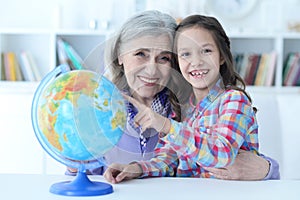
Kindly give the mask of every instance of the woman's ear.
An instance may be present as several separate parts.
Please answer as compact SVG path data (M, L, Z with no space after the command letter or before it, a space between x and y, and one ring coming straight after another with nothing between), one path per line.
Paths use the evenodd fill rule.
M118 56L118 61L119 65L122 65L123 63L123 57L122 56Z

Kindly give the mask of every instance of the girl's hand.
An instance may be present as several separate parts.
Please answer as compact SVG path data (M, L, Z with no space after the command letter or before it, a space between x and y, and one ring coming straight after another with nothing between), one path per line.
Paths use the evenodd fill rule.
M123 94L122 94L124 98L134 105L138 110L138 112L134 119L136 125L141 127L143 133L147 128L154 128L157 132L168 133L170 129L171 124L169 119L157 113L156 113L150 108L143 104L142 104L135 99L127 95Z
M138 163L126 164L121 164L113 163L108 167L103 175L105 179L109 182L114 184L117 183L124 181L122 180L127 180L137 178L141 176L142 174L142 170Z
M239 150L239 151L235 160L233 164L224 168L213 168L205 167L204 169L208 171L214 176L217 178L221 179L230 180L261 180L265 178L269 171L269 165L268 161L261 157L249 151Z

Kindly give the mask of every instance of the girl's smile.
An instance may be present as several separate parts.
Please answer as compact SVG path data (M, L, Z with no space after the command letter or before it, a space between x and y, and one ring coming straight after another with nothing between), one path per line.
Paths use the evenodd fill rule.
M224 62L220 55L219 50L211 34L208 30L202 28L196 27L192 27L183 30L178 36L177 45L178 59L181 72L185 79L192 85L194 93L198 101L203 98L202 97L206 95L211 88L216 83L219 78L220 74L219 73L220 67Z
M204 78L207 74L209 72L208 68L207 70L194 70L190 72L190 75L193 76L191 77L196 79L199 78Z

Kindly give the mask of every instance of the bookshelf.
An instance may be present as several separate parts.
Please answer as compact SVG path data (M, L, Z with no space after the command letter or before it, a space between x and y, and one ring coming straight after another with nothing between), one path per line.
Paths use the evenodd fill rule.
M84 61L84 62L91 70L98 70L104 67L103 58L104 42L111 33L111 31L80 31L66 30L62 31L44 30L39 30L5 29L0 31L0 52L14 52L19 57L22 51L27 51L32 54L42 76L45 75L58 65L57 46L57 40L60 38L69 43L76 51ZM265 89L262 88L269 88L267 90L284 92L284 90L292 92L299 92L299 87L289 86L284 86L282 76L285 60L290 52L300 52L300 34L292 33L269 33L265 34L261 33L231 33L229 35L231 42L231 47L233 54L254 53L260 54L272 52L276 52L276 61L274 77L274 83L270 86L249 86L250 91L261 91ZM8 80L1 80L0 85L7 85ZM20 81L24 84L30 84L29 81ZM14 83L9 84L13 90ZM1 64L4 58L0 58ZM2 68L0 74L4 73Z
M230 33L229 36L231 41L233 53L266 53L275 51L277 55L274 78L274 83L270 86L248 86L247 89L259 110L258 115L258 119L260 123L260 141L265 144L260 147L263 153L278 160L281 165L281 170L288 170L281 176L287 178L296 176L290 165L295 161L286 152L294 152L295 145L288 145L294 142L293 138L298 137L294 135L298 130L295 116L300 112L300 106L296 103L300 101L300 86L283 86L282 81L282 75L284 62L287 56L291 52L300 52L300 34L288 33ZM2 159L3 163L0 167L0 172L5 173L36 173L59 174L64 173L64 167L45 154L36 140L31 124L31 119L30 115L31 103L38 81L7 81L1 80L0 85L1 112L0 119L0 144L2 152L13 151L12 156L6 156ZM103 67L103 59L104 41L109 37L112 32L108 31L46 30L0 29L0 52L12 51L18 54L25 50L31 52L43 77L58 65L57 44L57 40L60 38L69 43L76 51L90 69L98 71ZM16 159L22 159L19 152L23 152L27 154L36 155L27 162L23 161L17 165ZM20 142L17 144L14 143L16 136ZM6 105L16 105L12 108ZM281 127L284 122L285 128ZM15 126L12 122L18 123Z
M271 87L263 86L254 86L250 85L248 86L249 90L253 91L262 92L262 91L266 92L273 91L279 93L300 93L300 86L285 86L283 83L283 77L284 65L289 54L289 53L293 53L300 52L300 34L294 33L285 33L267 34L255 33L251 34L247 33L230 34L232 53L255 53L259 54L273 52L277 53L274 78L274 82Z

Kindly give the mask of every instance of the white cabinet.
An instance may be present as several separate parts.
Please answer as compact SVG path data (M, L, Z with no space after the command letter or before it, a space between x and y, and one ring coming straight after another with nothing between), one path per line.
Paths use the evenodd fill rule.
M0 83L0 108L1 112L0 117L0 152L1 158L0 173L32 173L34 174L43 172L43 152L34 134L31 123L31 104L35 85L30 85L29 87L25 87L21 84L6 84ZM10 88L11 92L3 89Z

